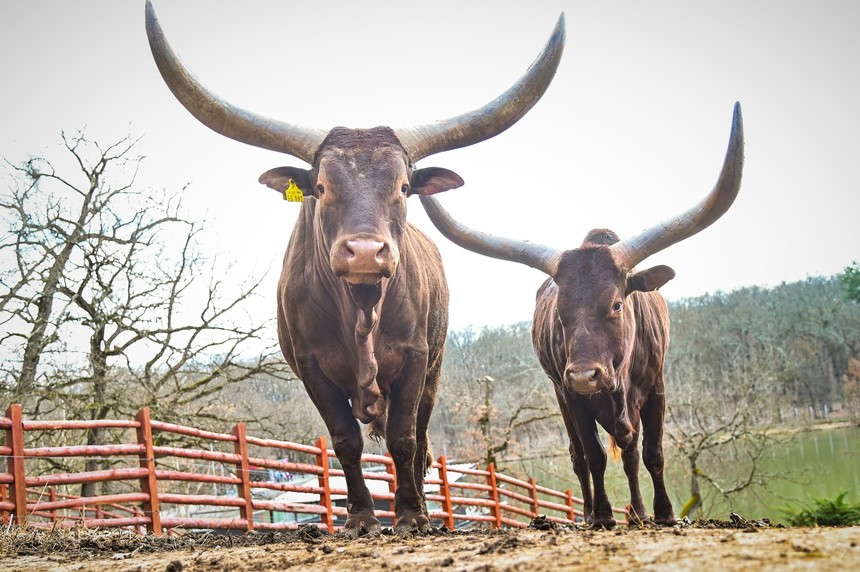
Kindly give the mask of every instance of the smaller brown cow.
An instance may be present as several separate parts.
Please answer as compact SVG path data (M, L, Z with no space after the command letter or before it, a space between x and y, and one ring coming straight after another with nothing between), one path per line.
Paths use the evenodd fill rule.
M631 495L631 519L648 519L638 483L639 462L637 449L640 432L643 438L643 461L654 483L654 521L669 525L677 522L664 483L662 441L665 408L664 361L669 340L669 319L666 301L655 291L675 276L673 269L662 265L639 271L633 268L649 256L706 228L726 212L739 191L743 161L743 133L740 106L736 103L729 146L717 184L702 202L680 215L621 242L614 232L604 229L591 230L579 248L563 251L527 242L495 237L466 228L451 218L434 197L420 197L426 211L439 230L458 245L484 255L521 263L544 271L549 277L538 290L532 330L533 347L544 370L551 379L569 437L572 465L581 485L587 521L598 527L611 528L615 523L603 481L607 455L596 431L599 423L620 446Z

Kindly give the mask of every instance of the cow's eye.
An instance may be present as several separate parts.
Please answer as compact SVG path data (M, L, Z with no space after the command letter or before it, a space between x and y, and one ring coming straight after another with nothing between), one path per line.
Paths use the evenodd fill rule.
M617 313L621 311L623 307L623 303L621 301L617 301L613 304L612 309L613 313Z
M408 184L404 183L401 187L401 193L406 194L409 192L410 188Z
M316 190L319 195L323 195L325 191L324 187L321 183L316 186Z

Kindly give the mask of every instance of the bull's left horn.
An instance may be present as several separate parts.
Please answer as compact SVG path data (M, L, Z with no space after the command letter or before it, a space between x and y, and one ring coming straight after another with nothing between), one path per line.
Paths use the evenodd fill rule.
M740 187L743 167L744 141L742 117L740 104L735 102L730 139L727 152L721 172L715 187L701 202L685 212L644 231L638 235L609 246L617 262L627 268L631 269L650 256L705 229L723 215L734 202Z
M146 29L152 53L161 75L174 95L188 111L206 126L220 134L247 144L292 155L313 164L315 153L326 135L325 131L306 128L267 118L233 106L210 91L184 66L167 42L150 1L146 1Z
M487 233L469 228L457 221L441 206L436 198L431 196L419 196L428 216L439 231L451 241L464 248L485 256L523 264L538 269L551 276L555 275L561 253L558 249L532 242L491 235Z
M565 43L565 20L562 12L549 40L540 54L521 78L503 94L480 109L431 124L393 129L413 162L439 152L468 146L496 136L513 125L528 112L546 91L559 65Z

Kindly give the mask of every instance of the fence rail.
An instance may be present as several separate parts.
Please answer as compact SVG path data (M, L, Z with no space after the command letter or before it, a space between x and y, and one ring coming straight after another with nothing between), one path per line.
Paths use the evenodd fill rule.
M313 446L247 435L244 423L236 424L230 433L218 433L150 419L149 409L142 409L133 420L68 421L24 420L20 404L12 404L0 420L0 430L6 433L0 452L7 460L7 472L0 472L0 520L44 528L97 527L119 527L159 535L176 529L283 530L309 524L335 532L347 515L343 471L330 465L336 458L321 436ZM556 523L567 524L582 518L582 501L569 490L562 492L496 472L493 463L485 469L449 464L443 455L434 462L424 485L430 518L453 530L459 523L485 522L494 527L524 527L539 514ZM393 461L386 455L362 455L363 474L376 504L376 517L393 521L396 477ZM40 442L38 432L90 430L96 428L122 430L133 442L117 444L26 447L26 442ZM40 470L28 473L28 464L55 461L49 468L59 466L59 460L85 458L129 466L65 473ZM105 487L123 491L83 497L58 490L85 483L106 483ZM163 445L178 436L190 437L208 445L208 449ZM214 494L186 491L192 485L212 487ZM628 518L628 509L612 508L622 521ZM202 473L202 465L214 470ZM220 446L233 450L215 450Z

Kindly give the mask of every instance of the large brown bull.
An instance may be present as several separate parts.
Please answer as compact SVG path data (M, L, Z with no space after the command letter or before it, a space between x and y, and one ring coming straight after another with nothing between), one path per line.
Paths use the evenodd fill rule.
M589 232L580 248L564 251L532 243L495 237L467 228L451 218L434 197L420 197L426 211L439 230L458 245L484 255L521 263L544 271L549 277L538 290L532 330L533 347L544 370L551 379L569 437L572 465L581 485L587 519L596 527L612 527L615 523L604 485L606 454L598 436L596 423L600 424L621 448L624 469L630 486L632 518L648 518L639 488L637 444L641 430L643 438L643 459L654 485L654 521L663 524L675 523L675 515L664 485L662 443L665 403L663 368L669 337L669 320L666 302L656 290L674 277L674 270L662 265L639 271L633 268L649 256L706 228L726 212L739 191L743 160L743 134L740 106L736 103L727 154L717 184L702 202L684 213L621 242L611 230L597 229Z
M460 176L442 168L414 168L417 161L435 153L477 143L500 133L520 119L540 99L555 73L564 45L564 20L562 14L546 47L525 74L504 94L481 109L430 125L398 129L383 127L364 129L333 128L328 133L262 117L221 101L184 68L167 43L149 1L146 8L147 33L158 68L173 93L194 116L216 132L251 145L286 153L313 165L310 169L279 167L262 174L260 182L281 192L294 182L305 198L287 249L278 288L278 335L284 357L303 383L326 424L348 484L348 516L344 529L353 536L364 528L376 533L381 528L359 463L364 443L357 420L369 424L376 435L384 436L396 468L395 529L399 534L428 530L429 522L423 496L423 483L429 452L427 429L438 386L447 325L448 292L439 252L427 237L406 221L406 198L411 195L428 195L462 186Z

